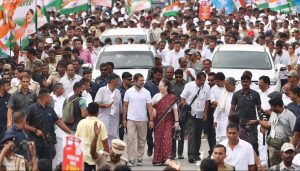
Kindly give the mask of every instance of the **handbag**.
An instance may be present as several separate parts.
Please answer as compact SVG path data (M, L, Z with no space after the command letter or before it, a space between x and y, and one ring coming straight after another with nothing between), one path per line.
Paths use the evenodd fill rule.
M198 90L196 95L194 97L189 105L187 104L185 104L180 112L180 114L179 118L180 122L185 122L187 118L187 115L188 117L191 113L191 106L194 102L198 96L200 91L202 88L198 88L200 89Z

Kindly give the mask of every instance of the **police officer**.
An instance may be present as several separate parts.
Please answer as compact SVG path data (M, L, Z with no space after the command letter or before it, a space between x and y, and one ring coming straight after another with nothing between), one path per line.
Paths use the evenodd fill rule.
M56 143L56 139L54 129L54 124L55 124L67 133L72 134L72 132L59 118L53 108L49 106L51 99L50 95L47 89L42 89L39 93L37 102L29 106L24 112L27 117L26 118L27 124L25 125L25 129L28 133L28 139L35 142L37 154L39 158L49 159L51 162L55 155L54 144Z

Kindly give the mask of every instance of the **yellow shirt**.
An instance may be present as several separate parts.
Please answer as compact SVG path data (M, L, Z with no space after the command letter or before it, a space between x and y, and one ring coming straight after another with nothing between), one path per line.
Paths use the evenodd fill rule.
M84 146L83 152L84 158L84 162L88 163L90 165L95 165L95 163L92 158L90 153L90 149L91 143L93 139L95 134L94 131L94 122L97 121L99 127L100 124L101 126L101 131L98 137L97 143L97 147L96 151L103 150L104 150L104 148L102 142L104 140L108 138L107 131L104 124L96 117L90 116L89 116L84 119L81 120L78 124L75 136L79 137L83 142Z

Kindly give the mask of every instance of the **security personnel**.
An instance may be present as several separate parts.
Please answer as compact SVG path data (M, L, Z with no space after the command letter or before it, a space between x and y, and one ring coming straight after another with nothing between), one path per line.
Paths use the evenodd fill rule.
M115 165L127 165L127 159L121 156L126 147L126 143L119 139L113 139L112 142L112 146L110 152L111 153L104 152L106 151L100 150L97 154L97 159L95 160L96 166L96 168L99 168L104 165L110 165L112 170L117 166Z

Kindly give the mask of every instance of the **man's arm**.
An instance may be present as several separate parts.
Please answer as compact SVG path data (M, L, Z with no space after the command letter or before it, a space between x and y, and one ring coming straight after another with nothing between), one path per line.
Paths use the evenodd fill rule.
M90 153L92 157L93 160L96 160L97 159L99 155L96 150L97 148L97 144L98 136L96 133L95 136L93 138L92 143L91 141Z
M71 135L75 134L64 124L66 123L64 123L60 120L58 120L55 122L57 126L63 130L65 132L69 134L73 134Z
M236 111L236 105L231 105L230 112L229 114L235 113Z
M7 128L10 128L12 125L12 117L13 109L10 107L9 106L7 113Z
M248 170L251 171L256 171L255 165L248 165Z
M26 123L24 127L24 128L27 132L31 132L34 133L39 137L43 137L44 138L43 132L40 130L31 126Z
M154 128L153 115L153 107L152 103L147 103L147 107L149 114L149 118L150 120L149 122L149 126L152 130Z
M300 132L294 132L294 134L292 138L290 143L294 145L296 148L297 142L300 138Z
M104 139L106 140L102 140L103 148L104 146L104 152L105 150L108 154L109 153L109 149L108 138Z
M123 108L122 121L123 119L122 125L123 123L123 128L126 128L127 116L128 106L128 102L124 101Z

